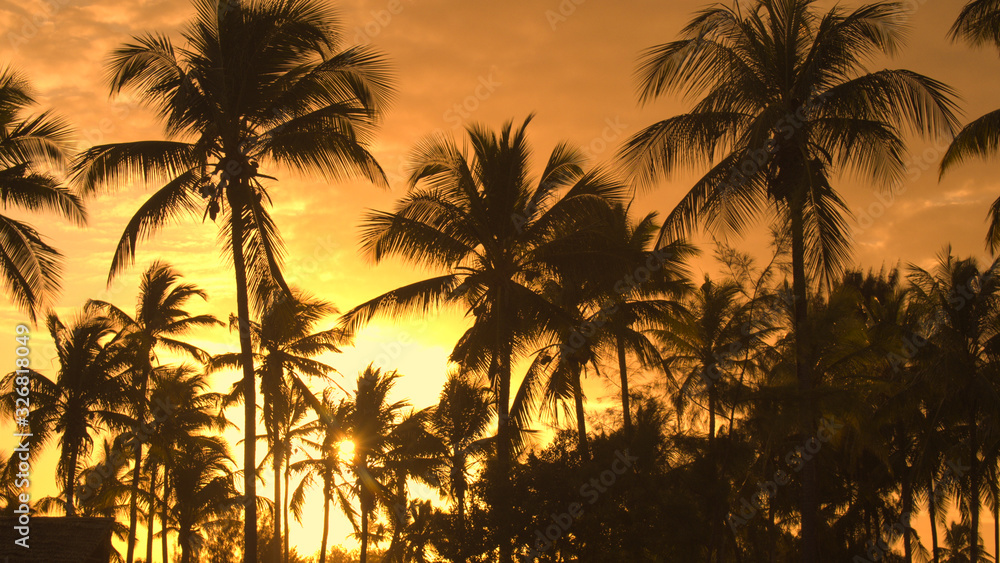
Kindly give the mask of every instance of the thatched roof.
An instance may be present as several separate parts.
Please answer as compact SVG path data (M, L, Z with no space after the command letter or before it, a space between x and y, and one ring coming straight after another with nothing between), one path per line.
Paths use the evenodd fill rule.
M29 549L14 544L15 540L21 537L13 528L18 525L15 518L5 516L0 518L0 561L12 563L108 563L110 559L112 530L113 519L105 518L75 517L30 517Z

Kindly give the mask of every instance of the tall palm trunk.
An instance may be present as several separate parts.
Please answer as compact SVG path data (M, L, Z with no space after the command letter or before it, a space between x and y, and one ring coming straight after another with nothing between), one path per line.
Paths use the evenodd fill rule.
M586 463L590 459L584 407L582 385L582 366L579 362L573 361L572 368L573 372L574 398L577 427L578 437L578 445L581 461Z
M1000 485L995 478L990 478L990 488L993 499L993 511L992 509L994 524L994 559L995 563L1000 563Z
M76 472L79 456L79 444L74 441L70 455L69 470L64 487L66 500L65 505L66 514L71 517L76 516L75 505L75 498Z
M511 430L509 421L511 368L510 363L511 348L509 342L501 344L498 364L499 374L498 412L497 453L498 466L499 470L500 506L495 506L500 519L498 530L499 534L499 550L500 554L499 563L512 563L513 549L512 499L510 478L511 470Z
M812 389L813 385L811 371L808 362L809 347L806 327L807 313L807 296L805 266L805 239L803 196L796 189L789 205L791 218L793 285L793 308L796 372L802 404L800 419L801 431L807 436L815 436L815 422L813 418ZM801 522L801 562L806 563L817 563L819 559L818 536L818 492L817 463L815 457L804 463L802 470L802 485L800 502Z
M129 513L129 528L126 563L133 563L136 543L138 510L137 502L141 477L142 445L138 438L140 427L145 423L147 392L149 373L148 366L144 366L141 377L140 390L141 398L137 406L136 421L136 431L134 436L133 455L134 468L132 477ZM141 349L140 353L144 353L147 359L150 351Z
M146 563L152 563L153 541L153 531L155 519L156 495L156 488L159 470L159 465L154 462L150 469L151 473L149 489L149 505L147 513L147 526L146 549L145 559Z
M289 520L289 491L290 471L289 460L290 445L287 438L283 444L285 464L284 477L284 498L283 502L284 518L284 533L283 537L284 541L284 563L288 563L290 555Z
M371 494L364 480L359 479L360 486L359 491L360 504L362 520L361 525L361 547L359 563L367 563L368 539L369 524L368 520L372 502L370 498ZM359 465L363 473L368 474L367 459L367 455L362 453L359 460Z
M632 422L630 408L630 399L627 366L627 361L624 338L620 331L616 335L616 339L617 351L620 375L621 393L621 398L623 414L623 426L626 437L629 438L632 436Z
M166 466L164 466L163 493L161 508L161 540L162 562L169 562L169 547L168 542L169 514L168 510L169 504L169 472Z
M497 325L496 343L491 361L491 367L496 369L494 381L497 385L498 421L496 450L498 471L496 503L494 509L498 519L499 563L512 563L513 549L512 495L510 479L511 469L510 399L512 345L505 321L506 312L510 309L506 293L501 286L497 291L494 309L501 318Z
M719 548L721 537L715 531L721 525L726 526L719 509L720 499L718 488L718 479L717 462L715 448L716 422L715 418L716 402L716 392L713 381L709 381L708 393L709 428L707 438L710 487L708 492L709 506L708 514L709 518L709 562L722 560Z
M226 191L231 213L232 250L235 273L240 344L242 359L245 415L244 460L244 485L245 489L244 508L244 563L257 563L256 463L256 441L255 380L250 325L248 288L243 248L244 227L242 218L244 205L232 189ZM244 180L236 180L241 187Z
M980 506L979 488L980 482L978 455L978 445L977 424L978 412L977 403L974 399L970 407L968 423L969 429L970 466L969 477L970 482L969 503L971 535L970 540L970 561L978 563L980 554L979 540Z
M912 563L912 548L910 542L910 517L913 507L913 493L911 479L911 468L906 466L901 490L903 539L904 557L905 563Z
M456 494L458 517L458 550L459 560L465 561L466 543L465 544L466 526L465 493L466 487L463 474L462 481L456 489ZM464 467L464 459L461 466Z
M274 449L273 455L274 503L273 534L272 551L272 561L275 563L280 563L282 559L283 536L282 531L282 519L283 505L281 484L282 476L282 451L283 445L275 432L272 436L272 442Z
M930 523L932 546L932 559L933 563L939 563L938 542L936 503L936 486L932 477L929 483L928 506L928 511Z
M324 475L324 497L323 528L321 540L321 547L319 559L319 563L326 563L326 556L329 528L330 506L332 502L332 493L329 486L329 482L333 475Z

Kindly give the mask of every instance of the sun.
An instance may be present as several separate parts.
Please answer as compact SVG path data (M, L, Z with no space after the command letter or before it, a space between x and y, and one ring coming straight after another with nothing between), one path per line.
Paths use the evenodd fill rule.
M355 445L350 439L339 442L338 446L339 453L341 457L348 458L352 457L354 451Z

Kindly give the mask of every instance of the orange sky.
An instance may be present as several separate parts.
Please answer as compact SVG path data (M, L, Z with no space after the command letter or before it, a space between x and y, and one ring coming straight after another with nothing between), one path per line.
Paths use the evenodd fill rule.
M637 54L644 48L673 38L702 0L521 0L514 2L419 0L338 1L348 42L374 44L386 53L396 67L398 93L373 150L390 176L392 191L382 191L359 183L334 185L277 170L280 182L269 189L276 204L273 214L288 245L287 275L291 282L346 309L424 274L394 260L374 268L358 255L358 223L365 208L388 209L401 194L400 172L410 147L421 137L437 130L460 133L463 121L480 121L497 127L503 120L537 114L529 130L539 160L561 139L583 145L596 161L606 160L624 138L656 120L685 110L685 100L669 98L639 109L632 74ZM109 100L101 66L110 50L142 31L176 31L193 13L187 0L7 0L0 4L0 64L12 64L35 84L42 107L56 109L78 128L81 148L104 142L160 138L160 128L150 113L123 99ZM986 209L998 192L990 164L967 164L938 184L936 168L945 140L918 140L913 143L915 173L884 212L870 188L846 179L839 185L851 209L862 219L855 238L856 261L865 267L914 262L926 266L945 243L951 242L958 253L982 255ZM111 256L125 223L146 195L141 187L88 201L92 221L83 230L41 217L33 221L67 256L64 290L56 311L67 317L89 298L109 299L127 310L132 307L139 273L156 257L170 262L211 294L209 305L194 307L226 318L235 308L232 274L220 259L215 240L216 225L193 222L164 230L156 240L139 246L137 264L110 289L104 287ZM370 361L404 373L397 390L420 408L434 402L445 375L447 354L466 324L460 311L447 311L433 319L374 324L360 334L356 347L329 361L344 374L344 387ZM1000 59L993 53L950 44L944 36L961 3L910 0L912 31L908 47L894 61L871 66L909 68L950 84L962 94L967 120L996 108L1000 83ZM692 177L680 177L638 198L637 210L669 211ZM215 352L238 349L237 339L221 329L196 335L195 343ZM48 370L54 357L40 332L34 340L33 365ZM617 392L611 382L591 381L588 390L592 407ZM13 328L24 316L4 301L0 303L0 330ZM318 546L318 533L293 529L293 541L309 554ZM51 493L51 472L39 469L35 495ZM744 245L762 252L765 228L755 229ZM0 350L0 365L13 365L13 344ZM330 537L336 543L348 532L342 525ZM233 378L227 375L216 382L226 388ZM0 449L10 451L9 438L3 437Z

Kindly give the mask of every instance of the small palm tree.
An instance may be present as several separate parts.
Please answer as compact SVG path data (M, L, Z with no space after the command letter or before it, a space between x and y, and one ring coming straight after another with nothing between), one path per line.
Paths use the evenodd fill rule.
M399 375L395 372L384 372L369 365L358 377L356 393L347 428L354 447L351 469L355 477L355 491L360 503L361 526L360 533L361 548L360 563L368 563L369 522L379 500L383 506L390 506L385 480L389 476L386 455L392 445L392 433L408 403L404 401L390 402L389 395Z
M464 560L468 546L465 541L466 527L466 498L469 487L470 472L475 461L489 454L492 444L492 437L488 436L488 427L495 413L495 406L491 399L489 387L478 384L470 375L462 372L455 372L450 374L440 395L439 401L429 419L430 430L439 439L445 451L443 457L444 479L440 479L438 486L452 497L457 517L459 560Z
M127 225L114 254L108 281L133 261L137 242L158 232L165 224L190 214L221 220L220 238L234 266L244 380L253 382L252 348L249 329L251 296L261 302L274 285L288 292L281 273L282 239L269 213L270 198L262 166L281 165L303 173L318 172L330 180L358 174L380 185L386 184L383 172L366 148L391 91L384 58L366 47L343 47L334 11L321 0L265 0L258 2L196 1L197 16L181 32L187 45L178 48L165 34L145 34L114 51L109 64L110 92L135 91L162 119L169 139L97 145L81 154L73 165L74 182L85 195L106 187L118 188L136 182L161 186L137 211ZM256 404L253 385L248 385L245 397L244 471L248 477L254 473ZM256 481L246 479L245 559L256 561Z
M303 444L316 454L307 454L305 458L289 465L293 472L303 474L302 480L291 495L290 507L297 520L301 522L307 491L318 478L323 489L323 529L319 559L319 563L326 563L330 513L330 506L336 499L341 509L356 529L356 514L348 497L351 486L343 477L350 460L342 460L340 447L347 435L342 429L333 428L324 418L320 417L302 427L311 437L300 438ZM325 392L321 400L324 411L337 421L348 421L353 406L350 402L342 400L338 403L334 403L329 392Z
M181 563L195 561L206 534L214 527L221 527L231 520L232 508L240 503L240 496L235 486L233 462L228 453L228 447L221 437L193 436L178 442L176 452L179 461L170 468L169 477L171 492L175 499L171 514L177 525Z
M790 232L797 381L804 396L810 396L815 382L806 360L807 349L808 281L820 279L831 285L849 257L851 240L847 225L848 209L831 182L839 172L853 172L884 189L901 180L905 171L903 138L907 129L926 134L950 135L956 123L950 87L909 70L884 70L868 73L864 65L870 58L896 53L903 39L903 7L898 3L877 1L849 11L837 6L822 14L815 0L763 0L730 6L715 5L701 10L684 29L682 39L653 47L644 54L639 69L641 101L648 102L667 93L681 91L700 98L690 112L651 125L628 140L621 154L641 182L648 184L683 167L709 168L663 222L661 243L690 232L698 221L714 229L740 234L750 222L766 214ZM819 560L817 464L810 461L803 470L801 505L802 561ZM813 435L816 417L813 406L804 401L799 423L801 435Z
M941 176L967 159L975 157L985 158L994 155L1000 145L1000 110L995 110L972 121L956 134L942 160L940 167ZM1000 4L994 0L971 0L965 4L949 33L952 40L964 39L974 47L981 47L985 45L1000 46ZM989 223L986 239L987 248L994 254L1000 249L1000 197L990 206L988 219Z
M139 429L146 422L149 379L156 363L158 349L182 353L204 363L209 356L197 347L178 339L194 329L221 324L213 315L192 315L184 308L194 296L207 301L207 295L195 285L180 282L180 274L167 264L156 261L142 274L134 317L110 303L97 300L89 300L86 307L106 316L114 322L124 345L130 346L135 357L131 380L140 398L133 406L133 415L135 420L134 435L138 435ZM126 562L133 562L136 541L137 509L142 462L143 443L133 439L133 469Z
M137 399L127 386L124 373L133 360L108 318L84 312L67 326L52 312L47 319L47 327L55 345L59 366L56 380L52 381L40 373L30 371L32 409L30 421L31 431L39 443L44 443L54 434L59 434L60 451L57 468L66 515L76 516L76 483L83 465L92 449L96 435L106 431L121 431L128 427L128 418L123 412L131 402ZM5 394L0 409L5 414L14 414L16 395L13 390L18 374L13 372L4 377L2 384Z
M51 211L79 226L86 224L87 217L81 199L60 184L46 169L64 164L69 146L70 131L65 122L48 112L35 116L24 116L25 110L35 102L31 89L23 76L8 67L0 70L0 191L0 210ZM47 243L42 235L30 225L0 213L0 235L4 242L0 251L0 278L9 297L17 307L26 313L35 321L39 313L51 304L59 290L62 265L62 255Z

